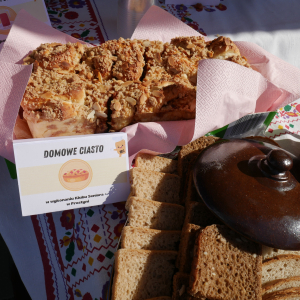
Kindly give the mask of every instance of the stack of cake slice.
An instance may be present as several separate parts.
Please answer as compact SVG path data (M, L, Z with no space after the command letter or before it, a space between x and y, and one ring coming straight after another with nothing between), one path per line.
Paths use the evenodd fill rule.
M191 174L195 160L201 151L219 139L212 137L202 137L187 145L183 146L178 156L178 161L142 154L136 158L135 167L130 171L131 183L131 191L126 204L128 212L128 225L123 230L121 241L121 249L116 253L115 272L113 287L112 300L136 300L172 299L177 300L209 299L220 300L262 300L262 263L261 246L244 238L227 227L214 215L207 208L198 194L194 185ZM273 293L278 286L284 288L293 286L298 279L294 278L288 282L280 283L271 287ZM298 290L289 288L290 295L294 295ZM299 262L294 258L295 266Z
M226 227L222 223L216 216L211 213L202 201L195 188L192 176L192 170L196 160L201 151L219 140L214 137L202 137L185 146L183 146L178 156L178 165L179 175L182 175L181 199L184 199L184 204L186 208L186 213L176 265L179 271L173 278L173 300L210 299L226 300L241 299L250 299L257 300L261 299L261 247L257 244L247 240Z
M262 284L263 300L280 299L300 299L300 251L295 251L281 250L264 246L263 247L263 253L262 276Z
M179 193L181 184L180 178L177 174L177 161L159 157L154 157L147 154L141 154L136 158L135 165L137 166L130 171L131 185L131 192L126 204L128 212L128 225L123 230L121 241L121 249L116 252L115 271L113 283L112 300L144 300L148 299L163 300L171 299L172 291L172 283L175 272L175 264L177 257L182 227L184 220L185 213L184 208L180 203Z

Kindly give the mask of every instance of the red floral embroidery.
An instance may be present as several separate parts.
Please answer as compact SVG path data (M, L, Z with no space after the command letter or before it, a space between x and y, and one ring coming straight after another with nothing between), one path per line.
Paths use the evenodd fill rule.
M60 219L61 223L61 225L67 229L72 229L74 225L75 219L74 211L72 210L62 211L62 215Z

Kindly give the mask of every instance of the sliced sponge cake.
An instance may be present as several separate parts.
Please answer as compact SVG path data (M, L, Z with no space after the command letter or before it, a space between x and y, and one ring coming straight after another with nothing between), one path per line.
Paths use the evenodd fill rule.
M172 295L172 281L175 270L175 263L177 252L173 251L158 251L142 250L120 249L115 253L115 272L112 290L112 300L142 300L157 297Z
M189 288L190 287L189 293L195 297L205 297L210 299L221 300L227 299L234 300L260 300L262 296L261 279L261 267L262 263L261 250L261 246L253 242L242 237L227 227L220 225L213 225L205 228L199 235L196 241Z
M127 201L126 206L129 210L128 217L128 225L134 227L141 227L153 229L164 230L181 230L183 224L185 212L184 207L180 205L160 202L144 199L137 197L130 197Z
M159 230L127 226L123 228L122 236L122 240L121 247L125 249L133 249L154 250L169 250L178 251L179 246L181 231Z
M266 300L299 300L300 298L300 287L297 287L293 288L289 288L277 291L274 292L266 295L261 299Z
M144 153L141 153L136 156L135 161L135 167L145 170L166 173L177 173L177 165L178 161L170 159L152 155Z
M146 199L162 202L180 204L179 198L180 184L180 177L176 175L144 170L139 168L134 168L130 170L131 190L131 195Z
M280 255L276 257L274 257L265 261L264 262L262 266L262 284L269 282L274 280L287 278L291 277L300 276L300 256L298 255L289 254L287 255Z
M265 298L267 294L271 293L285 289L292 288L300 288L300 277L298 276L294 277L292 277L288 278L275 280L267 283L263 285L263 292Z

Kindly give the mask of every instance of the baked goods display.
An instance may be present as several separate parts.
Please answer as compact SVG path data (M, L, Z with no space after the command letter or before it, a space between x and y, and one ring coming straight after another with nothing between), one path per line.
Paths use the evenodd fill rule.
M73 169L63 174L63 180L66 182L71 183L75 182L79 182L87 180L89 176L89 172L87 170L79 169Z
M210 212L199 196L194 185L191 172L196 158L206 147L218 141L218 138L209 136L200 138L181 148L177 160L172 160L147 154L139 154L135 160L135 167L130 171L131 185L131 192L126 203L128 214L127 226L124 227L121 237L121 249L117 250L111 300L123 299L140 300L165 298L176 300L191 300L195 299L210 300L243 300L300 299L300 253L296 251L281 250L267 247L251 241L225 226L217 217ZM169 188L174 191L175 183L181 185L181 192L177 189L167 201L165 197ZM141 257L149 257L150 254L158 258L154 263L158 266L153 268L152 258L141 263ZM154 273L165 282L157 284L157 279ZM123 297L119 292L123 288L127 292ZM163 277L160 272L165 266L166 272ZM130 263L120 262L120 257ZM131 251L124 256L123 250ZM147 290L146 294L142 293L143 287ZM136 250L139 254L135 257Z
M108 41L96 47L91 47L78 43L69 43L64 45L57 43L43 44L27 56L24 60L24 64L33 64L33 70L21 103L23 119L27 122L32 135L35 138L100 133L110 131L118 131L128 125L139 122L186 120L195 118L197 71L199 61L205 59L224 59L251 69L245 57L241 56L238 48L229 38L221 37L207 43L202 37L179 37L172 39L169 44L158 41L121 39Z

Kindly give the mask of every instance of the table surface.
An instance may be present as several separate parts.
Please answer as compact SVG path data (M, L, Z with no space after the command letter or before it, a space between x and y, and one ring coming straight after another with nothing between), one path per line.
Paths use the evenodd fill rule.
M22 218L21 214L18 190L14 166L0 157L0 232L9 248L24 283L33 300L50 299L72 299L95 300L106 299L111 267L113 263L113 254L117 246L121 231L126 219L124 203L99 206ZM244 1L234 0L223 0L216 6L204 6L200 4L194 6L176 5L164 5L163 1L158 5L196 30L212 39L219 35L226 35L237 41L243 40L256 43L268 51L299 68L300 64L298 52L300 45L300 21L298 14L300 3L295 0L287 1L255 0ZM53 27L82 40L97 45L109 39L115 39L119 37L117 31L117 0L46 0L49 15Z

